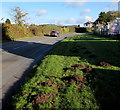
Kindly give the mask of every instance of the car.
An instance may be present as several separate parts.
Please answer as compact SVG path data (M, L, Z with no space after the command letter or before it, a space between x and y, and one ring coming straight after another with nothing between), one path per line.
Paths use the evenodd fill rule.
M60 37L59 34L61 33L58 31L52 31L50 34L50 36Z

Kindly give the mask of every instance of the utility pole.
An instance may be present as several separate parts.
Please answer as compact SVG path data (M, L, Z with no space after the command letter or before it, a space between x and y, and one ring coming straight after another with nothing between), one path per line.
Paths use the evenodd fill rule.
M120 13L120 0L118 3L118 10Z

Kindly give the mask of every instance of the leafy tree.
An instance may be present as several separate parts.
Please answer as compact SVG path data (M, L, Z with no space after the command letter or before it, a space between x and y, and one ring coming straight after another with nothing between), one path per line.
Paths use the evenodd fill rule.
M118 17L120 17L120 12L118 11L111 11L107 12L108 17L108 21L111 21L117 18Z
M11 23L10 19L6 19L5 23L7 24L11 24Z
M13 15L14 20L16 24L20 25L24 25L25 21L26 22L25 18L27 14L28 16L28 13L22 11L20 7L15 7L12 11L14 12Z
M110 11L106 13L105 12L101 12L99 15L99 16L95 22L93 23L97 23L106 24L106 23L111 21L117 18L118 17L120 17L120 12L118 11Z

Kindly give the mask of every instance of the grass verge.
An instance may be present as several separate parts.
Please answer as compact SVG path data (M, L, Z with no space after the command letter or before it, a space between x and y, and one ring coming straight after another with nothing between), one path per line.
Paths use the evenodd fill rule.
M58 45L43 59L41 64L36 67L22 85L21 87L13 97L12 104L14 109L25 109L38 110L42 108L57 108L61 109L66 108L66 109L71 108L78 108L97 109L101 108L102 109L115 109L115 110L119 109L120 99L120 88L119 90L120 84L120 58L119 60L120 52L120 42L117 40L113 40L106 38L102 38L87 34L82 34L84 35L80 35L68 38L64 40Z

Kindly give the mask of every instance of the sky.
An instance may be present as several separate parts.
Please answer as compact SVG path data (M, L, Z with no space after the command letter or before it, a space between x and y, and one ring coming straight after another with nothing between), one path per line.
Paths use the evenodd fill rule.
M11 1L7 0L9 1L0 2L0 4L2 7L1 11L0 12L0 19L4 18L3 21L4 22L8 17L14 24L12 16L13 13L12 10L13 9L16 7L20 7L22 11L28 13L28 14L25 19L28 24L37 24L35 25L48 24L65 25L76 25L80 24L81 25L86 22L89 21L90 21L94 22L98 17L100 12L103 11L105 12L110 11L116 11L118 10L118 6L117 2L108 2L110 1L102 2L92 2L88 0L82 0L82 2L73 2L73 0L66 0L66 2L48 2L41 1L43 2L36 1L34 0L34 2L32 1L26 2L22 2L22 0L18 2L13 0L14 1Z

